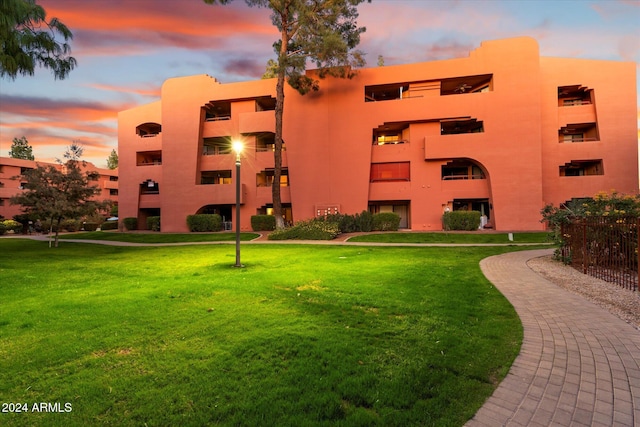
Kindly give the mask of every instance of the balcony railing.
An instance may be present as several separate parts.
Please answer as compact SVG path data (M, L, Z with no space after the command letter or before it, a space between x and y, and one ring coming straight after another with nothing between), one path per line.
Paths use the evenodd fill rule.
M473 180L486 179L484 175L482 174L477 174L471 175L465 174L461 174L459 175L447 175L442 177L442 180Z

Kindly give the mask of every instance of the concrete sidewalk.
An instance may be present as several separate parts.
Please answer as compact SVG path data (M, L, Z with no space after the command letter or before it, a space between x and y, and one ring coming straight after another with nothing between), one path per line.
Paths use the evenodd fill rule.
M552 249L509 253L484 259L480 262L483 273L505 296L514 306L524 326L524 339L521 351L503 382L466 426L470 427L485 426L613 426L640 427L640 333L632 326L605 310L579 296L563 290L531 270L526 264L530 258L552 254Z

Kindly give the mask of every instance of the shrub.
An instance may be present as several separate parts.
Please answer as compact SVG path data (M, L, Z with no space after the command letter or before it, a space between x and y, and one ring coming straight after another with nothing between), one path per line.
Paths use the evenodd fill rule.
M251 225L253 231L270 231L275 230L276 226L275 216L271 215L255 215L251 217Z
M218 214L198 214L194 215L187 215L187 223L188 227L191 232L213 232L222 230L222 217Z
M399 227L400 220L400 216L398 214L391 212L384 212L373 215L372 222L373 230L378 231L397 231Z
M337 223L314 219L313 220L301 221L292 227L274 231L268 238L270 240L331 240L340 234L339 228Z
M116 230L118 226L118 221L106 221L101 224L101 230Z
M83 227L84 231L96 231L98 227L99 223L95 222L91 222L87 221L88 222L84 222Z
M357 213L355 218L357 231L366 232L371 232L373 229L373 214L368 211L364 210L358 215Z
M12 231L17 234L17 233L21 233L23 229L23 224L17 221L9 219L2 221L3 224L7 232Z
M6 227L2 221L0 221L0 235L1 235L5 234L6 230Z
M138 219L135 217L128 217L123 219L123 223L126 230L130 231L135 230L137 229L137 225Z
M480 222L481 212L477 211L452 211L450 212L445 212L442 217L444 230L457 230L472 231L477 230L480 226Z
M72 219L64 219L60 224L60 229L66 231L71 232L75 232L79 231L82 227L82 222L78 220Z
M53 232L57 232L58 228L58 224L57 220L52 221L51 219L46 219L46 220L42 222L42 228L43 232L47 233L51 230Z
M160 216L151 216L146 219L147 224L147 229L154 231L160 231Z

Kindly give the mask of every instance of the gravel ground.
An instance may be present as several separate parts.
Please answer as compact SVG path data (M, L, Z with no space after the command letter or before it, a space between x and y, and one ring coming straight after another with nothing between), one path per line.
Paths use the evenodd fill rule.
M555 260L550 256L546 256L532 259L527 263L530 268L553 283L569 291L582 296L599 306L608 310L640 331L640 292L622 288L614 284L584 274Z

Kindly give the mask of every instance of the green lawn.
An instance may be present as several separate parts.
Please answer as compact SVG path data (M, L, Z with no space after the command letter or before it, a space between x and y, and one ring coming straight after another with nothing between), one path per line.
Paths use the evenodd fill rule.
M349 241L354 242L371 242L394 243L440 243L463 244L499 244L522 243L534 243L538 244L551 243L548 232L524 232L512 233L513 241L509 240L509 233L492 233L474 232L470 233L460 232L395 232L391 233L371 233L350 238Z
M137 243L168 243L197 242L212 242L235 241L236 237L235 233L229 232L207 233L142 233L108 232L96 231L94 232L83 232L64 234L60 235L60 239L104 240L113 241L119 241ZM243 233L239 233L242 241L247 241L259 237L259 233Z
M0 413L0 425L21 426L149 425L297 426L460 426L475 413L503 377L519 350L523 331L513 308L482 275L477 264L481 258L515 249L506 247L422 248L291 245L242 245L243 269L233 268L235 253L233 246L219 245L168 247L118 247L62 242L58 249L49 249L46 242L0 238L0 395L2 402L27 403L30 410L35 402L71 403L71 413Z

